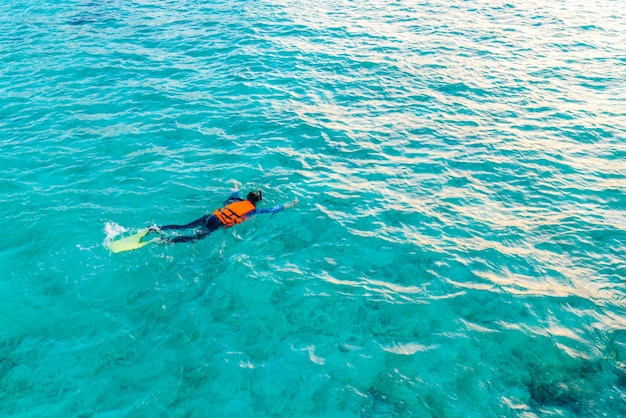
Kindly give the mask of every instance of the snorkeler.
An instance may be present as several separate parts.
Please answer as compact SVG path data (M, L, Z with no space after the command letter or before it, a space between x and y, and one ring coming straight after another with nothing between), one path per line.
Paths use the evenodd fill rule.
M252 216L258 214L276 213L296 205L299 201L295 199L291 202L273 207L268 209L257 209L256 204L262 200L262 194L261 190L248 192L245 200L239 197L238 181L234 181L234 189L230 197L224 202L224 206L192 222L185 225L176 225L152 226L148 228L148 232L152 232L161 233L162 231L177 230L190 230L191 234L173 237L174 238L162 237L161 241L165 243L169 243L190 242L202 239L220 228L228 228L240 223Z

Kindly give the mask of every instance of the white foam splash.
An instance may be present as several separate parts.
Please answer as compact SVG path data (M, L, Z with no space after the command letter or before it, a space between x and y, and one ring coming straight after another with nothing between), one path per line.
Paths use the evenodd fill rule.
M105 235L104 244L105 246L109 243L116 237L121 234L128 231L126 228L113 222L105 222L104 229Z

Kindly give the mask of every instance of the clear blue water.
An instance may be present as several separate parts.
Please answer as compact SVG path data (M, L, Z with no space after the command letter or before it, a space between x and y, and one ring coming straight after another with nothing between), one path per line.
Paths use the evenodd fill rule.
M335 417L626 416L626 17L618 1L316 1L8 1L0 3L0 215L3 221L0 248L0 416L165 416L330 416ZM300 198L298 207L250 221L193 244L151 245L132 252L111 254L104 243L151 224L187 223L214 209L229 195L231 178L250 188L263 186L266 207Z

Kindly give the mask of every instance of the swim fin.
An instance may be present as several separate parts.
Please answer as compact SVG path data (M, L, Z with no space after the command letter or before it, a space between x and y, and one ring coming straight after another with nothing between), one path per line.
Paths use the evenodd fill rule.
M159 240L159 238L155 238L151 240L145 241L140 240L147 235L151 231L147 228L145 228L133 235L121 238L121 239L111 242L106 246L114 253L116 253L133 250L140 248L148 244Z

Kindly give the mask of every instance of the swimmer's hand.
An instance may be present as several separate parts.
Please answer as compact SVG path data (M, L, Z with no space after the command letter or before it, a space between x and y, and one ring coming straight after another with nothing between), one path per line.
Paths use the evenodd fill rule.
M300 201L296 198L291 202L285 204L284 207L287 208L285 209L290 208L298 204L299 202Z
M235 192L239 190L239 187L240 183L236 180L233 179L228 181L233 183L233 192Z

